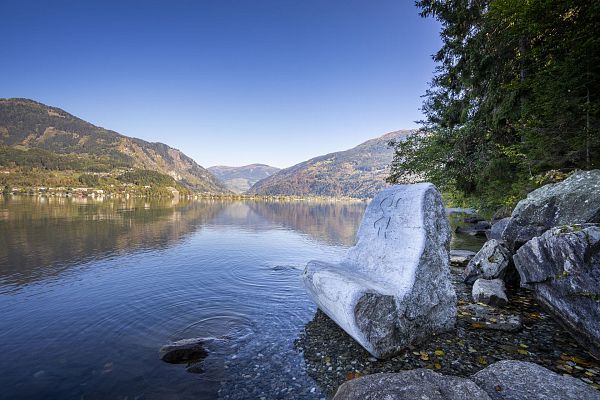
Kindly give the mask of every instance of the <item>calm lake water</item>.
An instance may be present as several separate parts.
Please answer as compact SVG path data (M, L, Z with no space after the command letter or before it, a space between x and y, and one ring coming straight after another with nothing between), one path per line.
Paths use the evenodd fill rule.
M303 355L293 344L317 310L301 287L300 274L306 262L314 258L333 262L341 257L353 243L366 203L244 202L207 201L189 202L164 202L26 197L0 199L0 399L181 399L248 398L323 398L320 388L306 373ZM198 337L216 337L200 374L187 372L185 365L169 365L158 359L158 349L173 340ZM468 241L461 244L463 248L478 245Z

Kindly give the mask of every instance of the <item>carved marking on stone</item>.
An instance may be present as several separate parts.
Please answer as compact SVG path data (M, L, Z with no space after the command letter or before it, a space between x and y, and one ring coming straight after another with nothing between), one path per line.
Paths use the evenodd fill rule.
M400 200L402 200L402 198L400 195L397 200L396 199L395 208L398 208L398 203L399 205Z
M395 200L395 196L388 196L381 201L379 205L380 211L383 215L378 219L374 223L374 227L378 227L376 225L387 218L387 220L383 229L383 237L387 240L387 232L390 225L392 219L391 215L394 209L397 205L399 200ZM382 230L380 225L377 232L377 236L380 237ZM385 201L389 201L389 206L384 206Z

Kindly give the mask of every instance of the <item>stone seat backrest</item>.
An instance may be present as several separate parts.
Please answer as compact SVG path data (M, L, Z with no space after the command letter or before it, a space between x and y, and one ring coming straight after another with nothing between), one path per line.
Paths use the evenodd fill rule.
M367 208L358 231L356 245L349 250L342 264L348 265L358 272L395 290L411 287L414 281L414 266L418 264L423 252L427 235L444 235L443 241L449 243L451 235L447 227L443 226L437 227L422 223L426 220L433 221L447 221L444 208L439 194L433 185L428 182L410 185L398 185L390 187L379 193L371 202ZM433 203L435 207L424 207L425 202ZM424 210L429 210L430 215L423 215Z

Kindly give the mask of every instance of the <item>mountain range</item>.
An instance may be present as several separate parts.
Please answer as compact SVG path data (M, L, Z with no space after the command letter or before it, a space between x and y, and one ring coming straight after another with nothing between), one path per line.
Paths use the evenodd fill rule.
M210 173L211 173L230 190L235 193L242 193L246 191L257 182L268 177L277 172L279 168L274 167L263 164L251 164L241 167L215 166L207 168Z
M389 166L394 156L394 149L387 144L391 141L400 140L415 131L412 130L398 130L367 141L349 150L332 153L317 157L282 170L266 178L259 181L248 190L249 194L267 195L318 196L367 198L372 197L386 186L385 178L389 175Z
M92 124L74 116L61 109L27 99L0 99L0 145L9 150L10 155L18 154L18 150L41 149L44 154L71 155L85 165L91 165L105 169L116 168L150 170L171 176L178 184L198 192L226 193L230 191L205 169L199 165L192 159L180 151L162 143L153 143L121 134Z
M151 185L142 181L164 186L178 185L186 190L211 193L243 193L259 195L319 196L366 198L372 197L386 186L385 180L395 151L388 145L390 141L400 140L414 131L408 130L395 131L367 141L351 149L319 156L282 170L263 164L253 164L241 167L216 166L205 169L179 150L162 143L152 143L97 126L78 118L59 108L48 106L32 100L18 99L0 99L0 166L14 168L5 171L0 182L7 186L11 183L10 176L21 177L23 181L60 185L59 183L93 185L99 178L80 175L89 173L112 178L102 178L104 183L132 182L138 185ZM40 179L39 171L50 172ZM51 171L66 171L62 176Z

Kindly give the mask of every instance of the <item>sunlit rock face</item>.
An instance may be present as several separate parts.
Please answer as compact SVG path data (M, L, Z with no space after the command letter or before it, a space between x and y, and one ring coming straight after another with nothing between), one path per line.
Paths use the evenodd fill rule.
M302 277L310 296L325 313L375 357L384 358L397 353L408 345L425 340L433 334L449 330L454 326L456 317L456 295L450 281L449 270L449 247L451 232L440 194L432 184L422 183L410 185L397 185L384 190L378 194L368 206L359 229L356 246L350 249L344 259L336 265L315 261L309 262Z
M529 240L540 235L551 228L566 224L600 223L600 170L592 170L590 171L579 171L563 181L555 184L549 184L531 192L527 197L519 202L513 211L510 219L503 231L501 236L511 250L515 251Z

